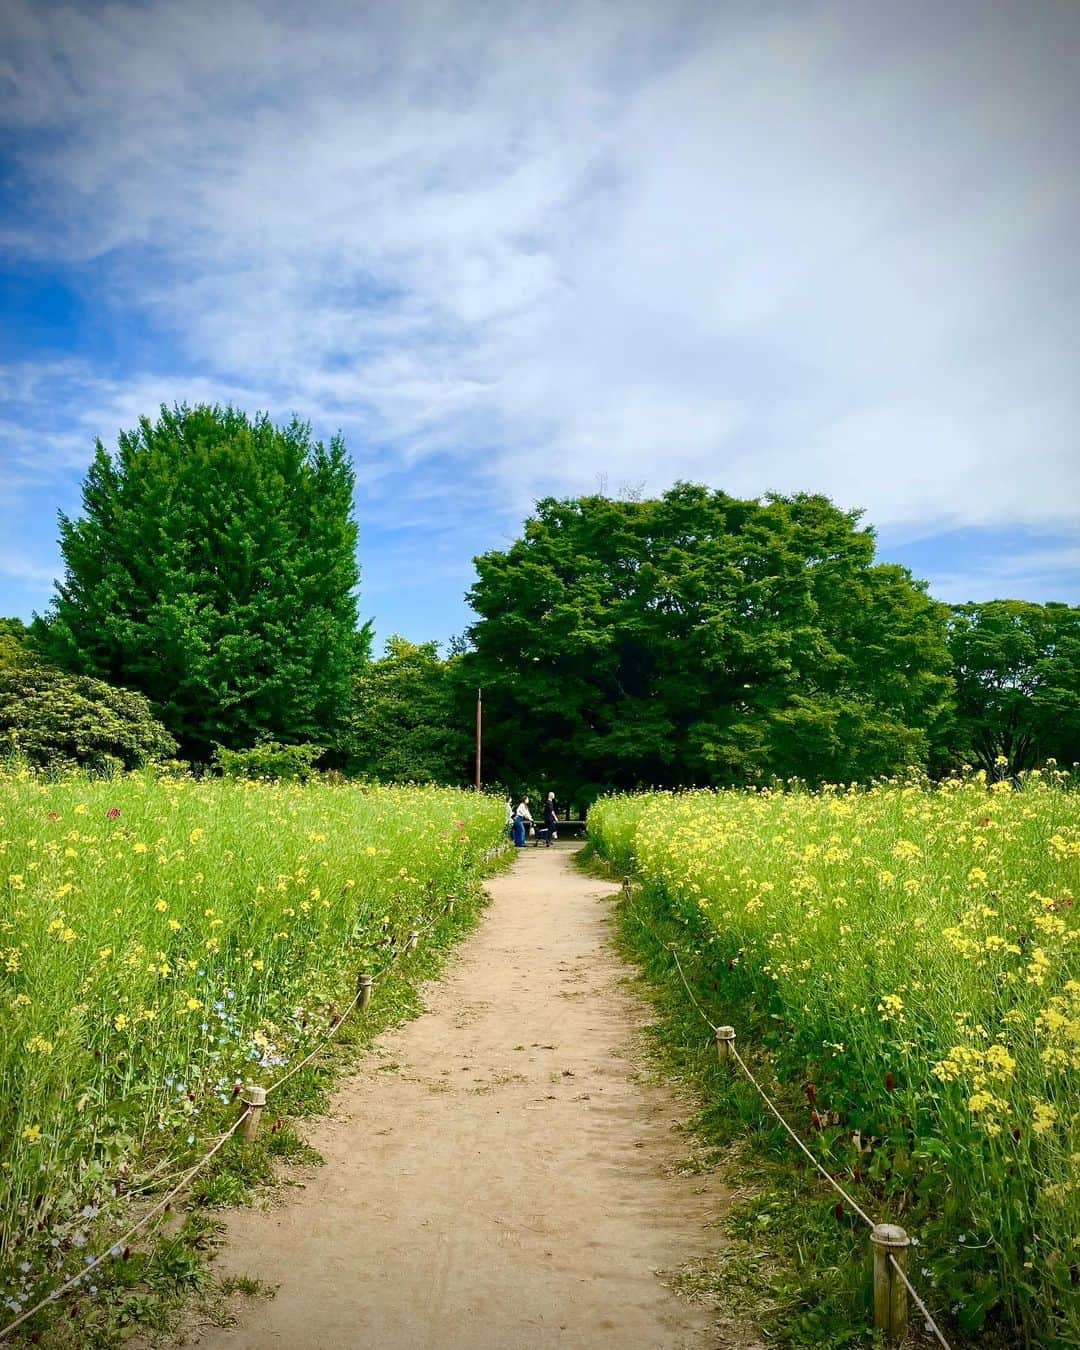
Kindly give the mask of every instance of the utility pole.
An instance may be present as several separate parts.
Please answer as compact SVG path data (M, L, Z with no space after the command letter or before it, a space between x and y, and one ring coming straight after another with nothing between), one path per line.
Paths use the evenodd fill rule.
M481 754L482 732L482 690L477 688L476 713L475 744L475 789L480 792L481 786Z

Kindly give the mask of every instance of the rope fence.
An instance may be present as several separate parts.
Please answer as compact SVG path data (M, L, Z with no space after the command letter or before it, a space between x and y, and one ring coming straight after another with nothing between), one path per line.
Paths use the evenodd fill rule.
M735 1046L735 1029L714 1023L695 994L685 972L675 944L665 941L632 905L628 911L659 946L670 954L693 1007L713 1033L721 1059L734 1061L795 1144L854 1213L869 1226L874 1253L874 1292L875 1324L893 1341L903 1340L907 1324L907 1299L909 1295L925 1320L926 1327L945 1350L951 1348L906 1273L906 1260L910 1239L902 1227L876 1223L811 1152L762 1087ZM355 994L319 1043L266 1088L249 1084L243 1091L240 1114L201 1158L178 1174L178 1182L103 1252L0 1330L1 1341L39 1312L83 1285L91 1273L111 1257L124 1257L131 1241L165 1210L237 1132L246 1143L256 1139L261 1115L268 1097L330 1046L344 1022L358 1006L366 1011L376 986L406 954L417 949L420 940L445 916L453 915L457 897L446 897L442 916L437 914L423 927L410 930L403 945L391 936L391 956L376 973L360 973ZM622 885L627 901L633 899L629 878Z
M0 1330L0 1339L4 1338L38 1312L84 1282L89 1274L111 1256L123 1257L131 1239L146 1227L150 1221L169 1207L174 1199L223 1146L247 1122L251 1108L246 1107L225 1133L220 1136L207 1153L185 1172L178 1183L104 1252L92 1259L78 1272Z
M444 900L442 913L434 915L426 925L410 930L402 945L391 935L391 955L382 967L374 973L363 972L358 976L356 992L342 1013L333 1022L326 1036L305 1056L266 1088L250 1084L245 1087L241 1099L241 1112L231 1125L194 1164L178 1173L180 1180L122 1235L111 1243L108 1249L87 1262L83 1268L0 1329L0 1342L36 1314L84 1284L91 1273L111 1257L123 1258L129 1249L130 1240L142 1232L153 1219L170 1208L172 1203L230 1139L239 1132L243 1142L253 1142L257 1136L261 1114L268 1097L328 1047L345 1021L358 1005L363 1011L369 1006L376 984L383 980L404 955L418 949L420 938L432 930L443 917L453 917L458 897L450 896Z
M785 1118L754 1075L735 1046L736 1033L733 1027L714 1023L697 997L686 975L675 944L667 941L648 923L633 905L631 879L625 878L622 885L629 913L661 948L670 954L694 1009L712 1031L721 1060L733 1060L760 1096L767 1108L818 1172L870 1229L874 1258L874 1306L875 1326L882 1330L888 1340L898 1343L903 1340L907 1327L907 1295L911 1297L925 1320L926 1328L945 1350L950 1350L950 1346L924 1302L915 1289L906 1272L907 1251L912 1241L904 1229L896 1225L875 1222L827 1170Z

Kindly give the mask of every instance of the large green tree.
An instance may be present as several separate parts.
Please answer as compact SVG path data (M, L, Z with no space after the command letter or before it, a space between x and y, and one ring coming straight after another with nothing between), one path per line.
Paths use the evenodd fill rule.
M308 426L295 420L280 428L231 408L177 406L121 435L114 455L99 442L83 488L83 515L59 520L66 574L36 639L50 659L71 672L95 676L143 692L189 756L208 758L215 744L240 748L261 738L332 744L347 706L356 652L357 528L352 514L353 472L343 442L312 443Z
M950 618L948 638L956 684L956 725L953 733L957 752L985 768L992 777L1010 777L1053 756L1064 766L1080 760L1080 607L1008 600L955 607Z
M467 780L472 742L469 713L457 673L461 656L441 660L435 641L417 644L395 635L387 641L384 656L363 666L355 678L353 702L344 735L345 766L350 773L382 781L427 781L456 785Z
M492 772L509 780L542 778L583 787L738 783L794 774L813 780L865 779L926 758L931 733L950 697L944 609L901 567L875 564L873 534L822 496L740 500L698 485L680 484L657 500L621 501L599 496L541 502L512 547L477 558L478 579L468 596L477 614L465 676L485 687L489 711L488 760Z

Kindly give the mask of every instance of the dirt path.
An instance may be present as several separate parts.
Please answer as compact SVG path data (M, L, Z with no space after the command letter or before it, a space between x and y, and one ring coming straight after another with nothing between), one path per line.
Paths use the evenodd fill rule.
M493 901L477 932L452 957L442 980L428 988L429 1013L379 1038L377 1052L335 1098L335 1116L312 1129L311 1142L327 1159L280 1208L234 1214L218 1269L253 1276L280 1287L274 1300L244 1303L237 1328L194 1333L188 1343L223 1350L378 1345L381 1350L527 1350L540 1346L694 1348L740 1345L710 1330L711 1313L671 1293L658 1275L718 1244L714 1223L726 1203L715 1177L678 1175L673 1166L690 1151L676 1124L686 1113L669 1090L640 1076L635 1031L646 1015L609 943L611 885L581 876L566 850L528 850L488 888Z

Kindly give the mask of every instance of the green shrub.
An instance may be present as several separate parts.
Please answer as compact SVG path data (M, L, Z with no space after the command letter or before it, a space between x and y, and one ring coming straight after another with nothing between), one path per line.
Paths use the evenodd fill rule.
M265 741L245 750L231 750L219 745L214 756L214 763L225 777L236 778L300 781L304 782L312 775L316 762L325 753L321 747L309 744L289 745L274 741Z
M0 661L0 753L23 759L35 767L55 770L82 767L102 774L136 767L175 754L177 743L153 715L146 697L86 676L71 676L40 662L22 650L16 659Z

